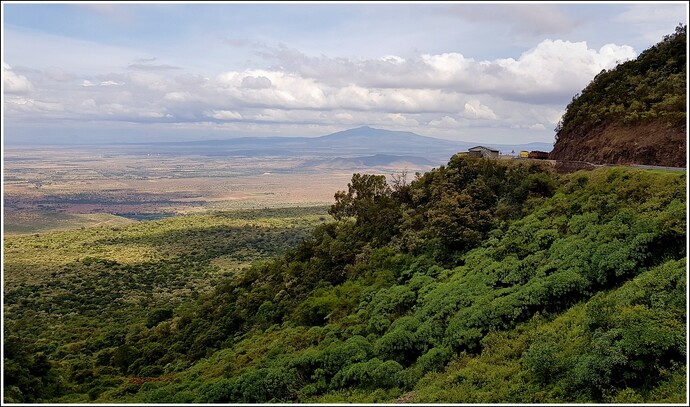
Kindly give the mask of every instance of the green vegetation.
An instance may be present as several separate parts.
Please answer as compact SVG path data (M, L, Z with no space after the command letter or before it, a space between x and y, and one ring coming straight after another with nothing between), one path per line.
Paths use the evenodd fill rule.
M338 191L327 222L324 208L227 213L144 222L118 229L95 228L84 231L8 238L5 242L5 401L156 403L372 402L553 403L618 402L683 403L686 395L686 202L685 173L667 173L611 167L559 176L544 164L454 157L447 164L409 181L402 174L389 185L383 176L354 174L347 191ZM243 267L248 262L282 252L278 257ZM305 230L318 224L307 238Z
M10 211L6 210L4 214L4 219L3 232L6 234L17 234L40 233L90 227L102 225L115 226L121 226L131 223L131 221L123 217L106 214L73 214L51 211L40 211L28 212Z
M241 273L254 262L279 254L308 236L309 230L329 218L324 207L240 211L177 217L163 220L119 225L106 224L88 229L4 237L4 243L5 401L23 402L54 400L61 394L83 394L66 398L69 402L90 401L101 386L111 387L125 380L120 367L129 360L128 348L115 347L140 329L155 329L173 316L173 310L185 307L229 276ZM105 358L112 359L112 366L93 368ZM98 352L102 347L114 355Z
M687 26L679 25L674 33L666 36L661 42L641 53L637 59L623 63L613 69L600 72L582 92L574 97L556 129L558 140L562 135L576 133L581 135L590 132L593 128L615 122L631 125L654 121L660 121L670 126L678 128L685 127L687 114L686 75L686 66Z

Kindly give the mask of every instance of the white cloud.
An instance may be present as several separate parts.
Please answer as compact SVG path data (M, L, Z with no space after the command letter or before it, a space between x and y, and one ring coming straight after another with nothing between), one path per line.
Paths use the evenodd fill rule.
M477 100L470 100L464 105L464 110L461 114L463 117L475 119L483 119L492 120L497 119L497 116L491 108L482 104Z
M431 120L428 124L433 127L450 128L454 128L459 126L460 124L457 120L449 116L444 116L439 119L433 120Z
M186 91L182 92L170 92L166 93L163 97L164 100L175 102L184 102L194 100L194 98L191 94L190 92Z
M58 67L50 67L43 71L43 73L47 79L60 82L65 82L74 80L76 77L75 75L64 70Z
M589 49L585 42L576 42L544 40L534 48L522 54L517 60L510 58L498 60L491 64L485 66L477 86L486 90L493 88L494 93L502 94L509 99L528 99L535 102L552 101L554 97L563 98L569 94L574 94L583 88L600 70L613 68L619 63L636 57L631 47L607 44L598 51Z
M558 123L561 119L565 113L565 109L547 109L544 113L547 122L554 125Z
M396 64L403 64L405 61L406 63L405 59L395 55L388 55L381 57L379 60L383 62L388 62Z
M148 118L154 119L169 118L172 116L163 112L153 111L141 111L137 113L139 117Z
M21 75L17 75L12 69L10 65L3 63L2 67L2 71L4 90L5 93L23 94L31 91L35 88L30 81L26 77Z
M607 44L597 50L589 48L586 42L575 42L547 39L523 53L517 58L503 58L479 61L456 52L437 54L422 54L417 57L405 59L389 55L378 59L312 58L305 55L296 50L274 52L284 70L305 79L312 79L321 84L341 88L357 86L366 88L399 89L427 89L450 90L466 94L496 94L511 100L523 100L539 103L551 103L578 92L602 69L609 69L636 56L632 47Z
M476 63L473 59L466 59L462 54L456 53L446 53L439 55L430 55L426 54L421 56L423 62L433 70L433 74L438 78L442 80L447 80L452 79L459 74L468 73Z
M238 120L242 119L242 115L238 112L225 110L214 110L210 112L205 112L205 115L219 120Z
M606 63L625 56L624 47L606 46L597 51L589 49L584 43L545 41L515 59L476 61L457 53L427 54L405 59L391 56L371 60L319 59L323 64L306 73L278 68L264 69L228 70L209 78L182 72L129 71L88 76L79 83L41 83L34 100L49 103L61 102L66 108L60 113L65 119L110 120L137 122L186 123L213 126L223 123L244 122L324 126L333 125L346 126L368 124L394 129L405 129L425 133L424 128L441 135L459 127L476 129L491 120L491 127L506 128L514 125L523 130L541 122L543 129L533 127L533 131L550 138L551 128L561 117L564 104L591 79L582 74L581 86L568 74L573 66L592 70L592 78ZM30 115L46 113L35 105L24 105L22 112L10 108L10 114ZM341 66L346 75L334 80L330 72L322 71L325 66ZM566 51L579 57L561 56ZM379 66L382 70L366 69Z
M134 63L127 66L127 68L132 70L153 71L162 71L175 70L182 69L179 67L166 64L154 64L138 63Z
M333 113L333 118L342 123L342 122L349 123L353 121L354 120L354 116L352 114L348 113L335 113L334 115Z
M241 85L245 88L256 89L264 89L271 88L272 84L271 80L264 76L247 76L242 79Z
M85 99L81 104L82 107L91 108L92 108L96 107L96 103L94 99Z
M132 110L119 103L109 103L111 104L106 104L99 106L101 112L109 116L113 116L117 115L118 116L130 114Z
M102 81L100 84L100 86L113 86L120 85L122 84L115 81L109 80L107 81Z
M128 81L133 85L150 89L154 91L165 92L172 85L171 81L166 75L149 72L132 72L127 75Z
M65 110L63 105L59 103L46 102L29 98L18 97L14 98L8 98L4 101L10 105L7 106L17 111L24 112L45 114L49 117L54 117L53 113L58 113Z
M610 44L592 50L587 43L548 39L513 57L477 60L457 52L422 52L401 56L390 54L373 58L313 57L293 49L263 47L276 62L271 68L251 64L251 69L224 67L202 73L189 72L185 69L169 69L168 64L152 65L151 52L116 52L105 68L91 61L86 69L76 69L73 63L59 65L62 57L50 61L51 71L41 63L7 75L3 66L5 85L14 78L29 84L23 87L13 84L15 90L31 91L31 98L6 100L6 115L28 121L37 118L61 118L73 121L109 121L155 123L202 128L252 129L250 123L293 128L315 126L322 131L332 127L338 130L351 126L366 124L394 129L412 130L423 134L458 137L458 128L476 130L483 126L506 129L510 127L548 139L553 137L553 127L562 116L564 105L599 72L635 56L632 47ZM108 46L101 53L86 45L76 56L88 50L100 55L108 52Z
M405 115L398 113L392 113L385 116L386 121L390 121L398 125L407 126L418 126L419 122L415 119L409 117Z

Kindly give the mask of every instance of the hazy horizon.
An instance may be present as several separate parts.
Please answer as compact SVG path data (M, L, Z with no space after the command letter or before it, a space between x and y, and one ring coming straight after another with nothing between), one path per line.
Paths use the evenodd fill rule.
M58 3L32 4L3 2L3 139L8 145L161 141L184 141L248 137L297 136L314 137L366 125L455 141L479 140L491 144L553 143L555 127L571 99L602 70L634 58L672 32L679 23L687 24L687 5L683 2L594 4L590 3L372 4L289 4L104 3L92 4Z
M408 133L423 138L446 141L460 145L469 144L504 147L513 146L538 146L542 149L551 142L544 142L534 141L526 143L490 143L474 140L452 140L420 134L405 130L403 131L386 129L365 125L327 134L304 136L293 136L289 135L279 136L269 134L267 135L249 135L233 137L219 138L201 138L195 137L190 139L172 140L168 139L160 140L126 140L105 138L73 137L65 140L55 141L48 143L42 140L30 141L4 140L5 147L39 147L49 147L53 146L58 147L81 146L86 147L90 146L97 147L112 145L150 145L169 143L181 143L232 142L233 140L254 139L258 141L263 140L290 139L313 139L324 138L339 133L368 128L376 132L381 131L385 132ZM375 134L372 138L376 138Z

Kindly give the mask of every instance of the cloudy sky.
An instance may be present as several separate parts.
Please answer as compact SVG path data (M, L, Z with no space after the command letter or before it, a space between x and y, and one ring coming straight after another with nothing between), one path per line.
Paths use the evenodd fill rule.
M156 3L35 4L3 2L3 139L9 143L219 139L241 136L317 136L363 125L456 140L507 143L554 142L554 128L569 101L600 71L632 58L670 34L679 23L687 24L688 10L685 2L596 4L592 3L487 3L473 4L451 3L324 3L320 4Z

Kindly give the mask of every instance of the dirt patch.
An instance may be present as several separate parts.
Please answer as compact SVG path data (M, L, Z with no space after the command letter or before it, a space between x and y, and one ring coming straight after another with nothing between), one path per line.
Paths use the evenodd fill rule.
M632 164L677 167L685 167L687 150L686 141L686 129L671 127L661 122L655 122L634 126L610 125L597 128L585 134L570 134L560 135L550 155L551 159L562 161L582 161L597 164L613 164L628 165Z
M396 404L399 404L412 403L416 397L416 393L413 391L404 394L393 402Z

